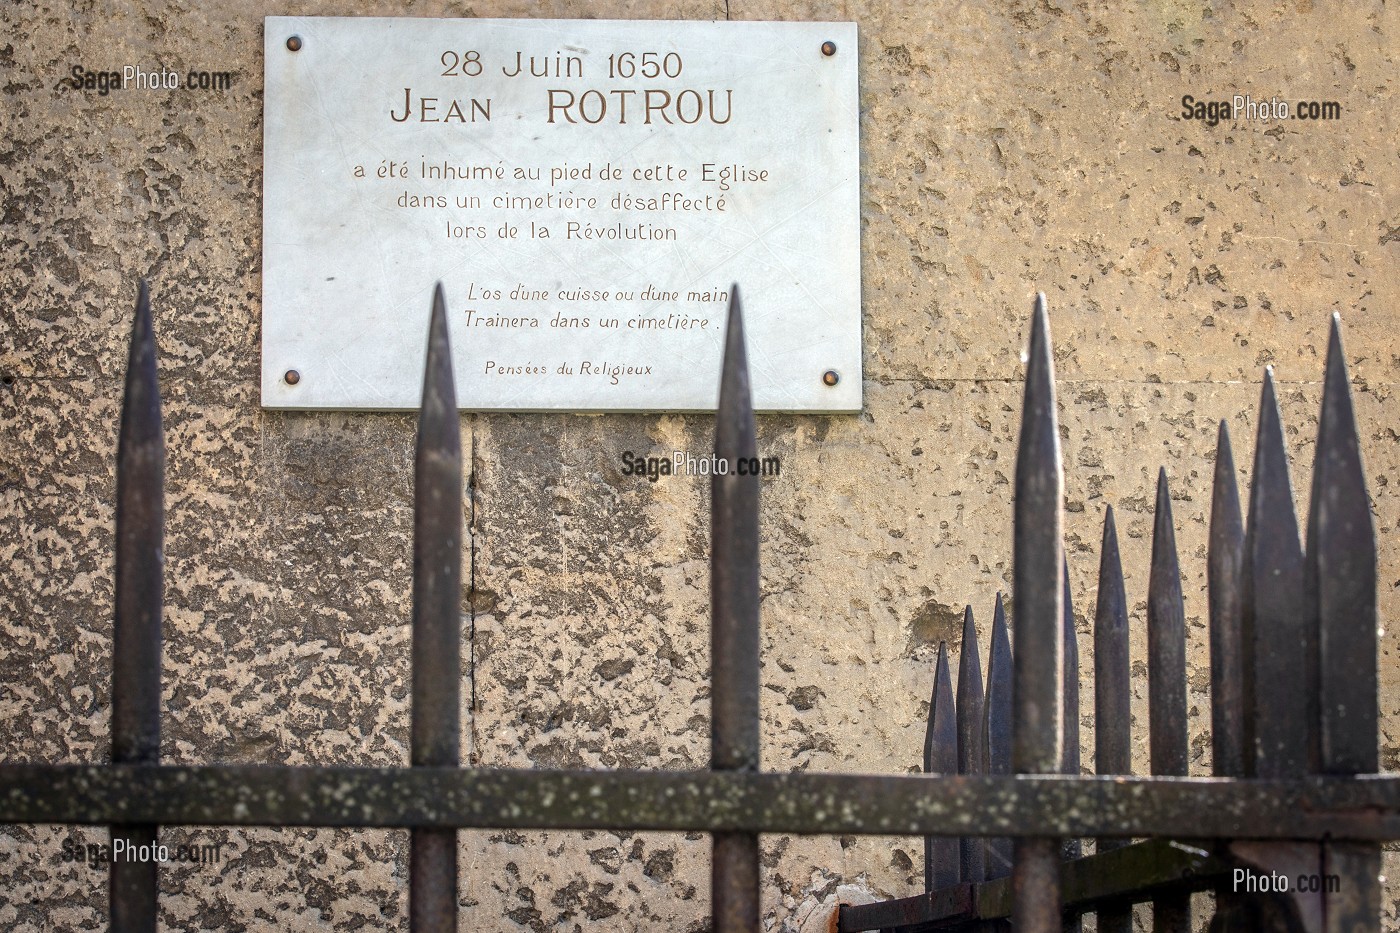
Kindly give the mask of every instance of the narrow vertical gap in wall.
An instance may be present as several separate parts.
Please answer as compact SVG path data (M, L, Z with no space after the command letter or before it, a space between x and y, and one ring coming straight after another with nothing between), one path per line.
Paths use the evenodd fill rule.
M476 536L477 532L476 518L477 494L477 413L470 416L470 444L467 477L468 520L467 527L469 545L468 554L468 577L469 643L470 651L468 672L469 688L470 751L468 763L473 766L480 764L477 722L476 668L477 556Z

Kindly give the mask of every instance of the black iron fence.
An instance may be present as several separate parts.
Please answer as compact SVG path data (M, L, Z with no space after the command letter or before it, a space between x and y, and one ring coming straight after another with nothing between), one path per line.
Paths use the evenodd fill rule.
M1095 635L1098 776L1079 776L1078 665L1061 542L1062 481L1048 325L1042 297L1035 311L1016 481L1014 654L1000 606L994 617L984 696L969 613L955 704L944 651L936 672L925 764L937 777L762 772L759 768L758 476L712 476L712 766L703 772L518 770L459 768L461 454L443 297L435 293L416 449L411 762L409 769L159 764L164 450L151 313L143 282L132 337L118 455L112 764L95 765L0 764L0 822L110 824L114 847L152 845L158 825L410 827L410 928L417 931L457 930L458 828L673 830L712 833L713 933L759 930L759 833L921 835L929 837L925 896L840 911L840 930L1014 922L1018 930L1046 933L1094 909L1101 931L1128 929L1125 904L1151 898L1158 930L1189 930L1189 892L1219 887L1236 867L1341 878L1339 890L1279 897L1221 894L1216 922L1224 929L1374 930L1379 926L1378 842L1400 837L1400 780L1377 772L1375 545L1337 327L1331 345L1306 550L1299 546L1278 413L1267 377L1247 526L1241 519L1227 437L1222 427L1209 558L1216 779L1185 778L1184 616L1165 476L1160 483L1149 604L1152 777L1128 775L1127 618L1111 513L1106 520ZM714 451L727 461L757 453L737 288L731 298ZM154 931L159 888L155 861L112 861L110 895L113 930ZM1095 855L1080 857L1081 837L1099 839Z
M1248 514L1243 518L1227 424L1218 427L1208 558L1213 773L1228 782L1197 782L1197 786L1255 788L1261 800L1275 792L1266 781L1375 774L1378 770L1376 548L1338 322L1334 316L1328 353L1305 549L1301 544L1272 372L1264 376ZM1011 861L1005 838L925 838L925 895L841 910L839 932L970 928L1015 916L1048 930L1062 911L1066 930L1092 911L1100 933L1130 933L1133 903L1150 902L1154 931L1194 931L1190 894L1198 890L1216 893L1211 930L1379 930L1380 846L1347 837L1343 816L1307 831L1302 814L1284 817L1278 827L1291 841L1256 840L1257 826L1212 839L1197 830L1208 815L1198 812L1165 834L1137 832L1097 839L1097 854L1083 858L1078 838L1064 842L1057 880L1052 847L1023 840ZM940 645L924 754L925 773L973 775L1058 771L1079 776L1079 662L1068 575L1059 546L1060 465L1046 320L1041 306L1034 325L1017 473L1015 582L1018 606L1035 601L1017 622L1014 679L1004 676L1012 655L1000 594L992 619L988 679L984 694L972 607L966 608L956 703L944 645ZM1184 777L1188 770L1185 615L1167 472L1158 475L1147 608L1150 767L1153 775ZM1095 760L1098 776L1120 776L1132 773L1127 602L1112 506L1105 513L1094 619ZM1146 818L1162 799L1157 788L1142 794L1139 813ZM1054 715L1061 716L1063 744L1054 758ZM1375 816L1393 818L1393 797ZM1131 844L1126 835L1166 836Z

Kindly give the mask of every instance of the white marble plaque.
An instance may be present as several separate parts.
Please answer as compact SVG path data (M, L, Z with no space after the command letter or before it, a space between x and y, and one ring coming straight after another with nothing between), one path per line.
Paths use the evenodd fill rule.
M414 409L419 402L432 288L440 280L445 288L459 404L466 410L662 411L715 409L729 286L741 287L755 408L773 411L859 411L861 404L857 35L852 23L683 22L271 17L265 20L265 104L262 402L269 408Z

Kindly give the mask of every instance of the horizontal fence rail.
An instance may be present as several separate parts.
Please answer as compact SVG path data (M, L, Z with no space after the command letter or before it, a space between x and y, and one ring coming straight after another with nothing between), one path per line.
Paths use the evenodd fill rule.
M1244 782L1211 778L1024 776L999 777L678 771L564 771L512 769L289 767L254 765L144 766L0 765L0 812L6 822L69 823L142 822L163 814L163 822L194 825L615 829L808 834L1006 836L1174 836L1187 824L1193 837L1305 839L1324 836L1360 840L1400 838L1400 776Z
M462 459L443 291L434 292L415 460L411 763L401 768L169 765L159 763L164 450L151 308L142 282L133 327L118 452L111 765L0 764L0 822L110 825L113 838L153 841L159 825L410 827L409 922L414 933L458 928L457 830L469 828L710 832L714 933L756 933L760 928L759 833L925 836L925 894L839 910L839 931L948 929L1077 933L1084 912L1094 912L1100 933L1132 930L1132 904L1151 902L1154 931L1191 931L1191 893L1216 891L1215 932L1282 929L1334 933L1378 930L1380 841L1400 838L1400 777L1377 774L1376 545L1337 318L1331 332L1306 537L1300 538L1273 375L1265 373L1248 510L1242 511L1227 424L1219 425L1207 562L1214 778L1187 778L1186 618L1168 475L1159 471L1146 606L1151 777L1131 775L1129 616L1113 509L1105 510L1093 626L1096 730L1094 776L1081 774L1078 636L1063 540L1063 479L1048 315L1043 294L1034 307L1016 471L1013 575L1016 618L1009 621L1000 593L992 610L984 680L972 607L966 609L955 689L946 644L937 653L922 776L760 772L759 486L756 477L715 476L711 486L711 762L709 771L576 771L460 768ZM756 441L738 288L730 293L714 450L725 459L754 456ZM154 933L159 886L155 863L112 863L109 874L112 929ZM1345 879L1339 891L1246 898L1225 885L1240 865L1261 872L1321 871Z

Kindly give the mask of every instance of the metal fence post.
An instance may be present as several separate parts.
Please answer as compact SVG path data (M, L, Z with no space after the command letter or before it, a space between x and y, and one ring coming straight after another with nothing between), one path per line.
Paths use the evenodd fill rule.
M1333 315L1313 473L1307 543L1306 570L1308 613L1318 634L1320 763L1323 774L1336 775L1378 773L1377 589L1377 550L1341 337L1339 316ZM1380 846L1360 843L1324 843L1322 873L1344 879L1340 890L1326 895L1325 930L1329 933L1363 929L1375 923L1380 911Z
M1013 574L1015 605L1013 768L1017 774L1057 773L1062 765L1063 616L1062 519L1063 483L1050 335L1044 294L1037 295L1032 322L1022 422L1016 464ZM1020 933L1049 933L1060 928L1059 843L1051 838L1017 837L1013 872L1014 924Z
M460 633L462 485L460 430L443 291L440 284L435 288L415 451L414 558L412 626L412 765L420 767L456 767L460 756ZM454 933L457 929L457 830L419 827L410 832L410 927L413 933Z
M115 609L113 633L112 756L113 764L154 764L159 762L162 648L164 447L153 324L147 284L141 281L131 337L118 445L115 562ZM113 858L109 868L111 927L114 933L154 933L157 922L157 863L154 858L157 826L120 824L111 826ZM142 854L142 847L148 847L140 860L121 857L127 853Z
M735 466L741 458L756 458L757 448L738 285L731 292L715 433L715 456L730 466L728 472L711 476L711 621L711 767L715 770L757 771L759 766L759 582L758 523L759 479L753 472L741 475ZM757 833L715 832L712 847L712 903L715 933L757 933L760 914L759 839Z
M966 775L982 774L981 724L984 690L972 606L966 606L960 651L956 701L958 761L958 773ZM976 837L961 837L960 842L960 878L967 882L979 882L985 880L985 848L983 840Z
M1185 616L1168 481L1165 468L1160 468L1158 476L1147 612L1147 627L1149 658L1149 726L1151 769L1154 775L1185 776L1188 772L1188 748L1185 655ZM1155 933L1191 933L1191 906L1189 893L1161 894L1153 899L1153 925Z
M1108 505L1104 518L1095 617L1094 652L1095 684L1095 770L1098 775L1132 774L1131 752L1130 657L1126 597L1113 507ZM1132 933L1133 910L1130 904L1117 904L1101 908L1095 913L1098 933ZM1101 853L1129 845L1128 839L1098 839L1096 849Z
M958 722L954 705L953 690L945 643L940 641L923 754L923 772L930 775L956 774L958 770ZM961 840L957 837L925 836L924 880L926 893L960 882L960 858Z

